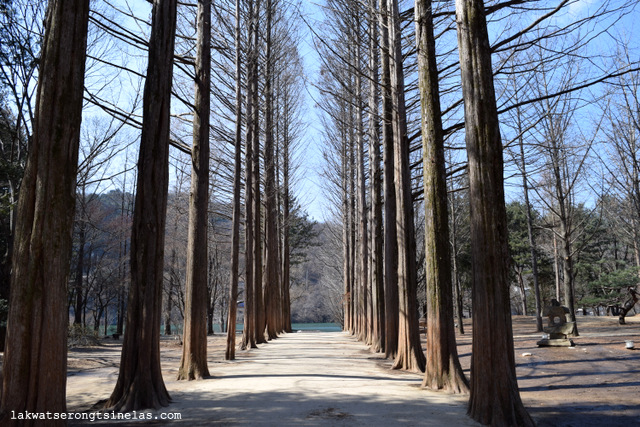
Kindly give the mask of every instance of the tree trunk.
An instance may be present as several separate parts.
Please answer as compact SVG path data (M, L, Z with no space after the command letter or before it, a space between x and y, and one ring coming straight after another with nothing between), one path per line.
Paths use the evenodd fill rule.
M254 238L254 215L260 215L254 212L254 186L253 182L256 178L253 169L253 151L256 126L254 126L256 104L256 97L253 93L258 90L257 83L257 48L254 44L254 37L248 37L249 45L247 49L247 108L246 127L245 170L246 177L245 182L245 286L244 309L244 321L242 345L242 349L251 348L256 348L255 318L254 265ZM254 11L253 1L249 0L247 6L250 12L249 35L253 34L257 25L257 18Z
M372 350L376 352L384 351L385 338L384 331L385 315L383 261L382 199L381 192L382 188L381 169L380 132L378 107L379 103L378 64L378 25L376 13L376 0L369 0L369 80L370 84L369 95L369 135L370 143L369 147L371 210L370 214L371 222L371 263L370 267L371 275L373 328L372 339Z
M173 307L172 307L174 287L175 285L174 278L172 274L169 279L169 287L166 298L165 303L165 314L164 331L164 335L172 335L171 323L172 323L171 315ZM175 260L175 249L172 249L172 260Z
M464 334L463 313L463 302L462 293L460 285L459 275L457 261L458 248L457 243L457 230L456 207L457 205L454 193L452 192L450 197L450 203L451 213L450 217L451 225L451 240L452 258L451 256L452 264L452 276L454 283L454 303L457 321L458 322L457 326L460 334Z
M207 287L208 269L208 234L207 230L209 197L209 141L211 42L211 0L199 0L197 12L197 37L195 105L193 133L191 189L190 195L185 292L185 308L183 353L177 379L182 380L202 379L209 376L207 364L207 327L206 323L208 307Z
M413 371L424 371L426 361L420 343L417 300L416 255L416 246L414 228L414 216L409 159L409 143L407 131L404 90L404 77L400 33L400 21L397 0L388 0L389 16L389 34L391 81L391 96L393 107L394 172L397 213L396 221L398 248L398 285L399 307L398 352L392 368Z
M631 311L636 304L637 304L640 299L640 293L630 287L628 289L629 295L629 299L625 303L621 309L619 315L619 325L625 325L626 323L625 318L629 311Z
M426 367L423 387L455 393L466 393L469 389L468 382L463 372L458 358L452 313L453 309L451 266L447 204L446 166L439 94L438 74L431 0L417 0L415 4L416 32L421 102L425 220L425 263L427 306L427 332Z
M386 0L379 0L380 18L380 32L381 80L383 119L382 133L383 151L383 181L384 223L384 286L385 308L385 358L396 358L398 346L398 334L399 308L397 278L398 258L396 220L396 202L393 169L394 165L393 140L393 108L391 96L390 81L389 20L389 14Z
M557 243L557 237L554 231L552 230L553 235L554 257L554 272L555 282L556 300L560 301L560 274L559 257Z
M279 297L278 270L278 242L277 227L278 216L276 200L274 149L274 140L273 136L274 128L272 71L271 38L272 26L273 6L271 0L266 0L266 37L265 98L265 138L264 151L265 173L265 263L264 291L266 331L269 340L277 338L279 313L278 306Z
M342 162L342 215L343 265L343 285L344 293L343 297L344 315L344 330L353 333L353 311L352 307L353 291L351 284L351 278L350 235L350 222L349 220L350 214L348 194L348 144L346 138L343 138L342 153L341 152Z
M283 227L282 270L283 304L284 330L288 333L292 332L291 319L290 280L290 245L289 241L290 227L290 193L289 184L290 170L289 153L290 145L288 125L285 125L285 130L283 148ZM285 101L285 111L288 111L286 107L286 98Z
M74 325L82 325L83 297L84 291L83 287L84 277L84 259L85 257L84 250L86 242L86 235L85 212L84 206L85 200L85 188L83 185L81 196L81 209L78 227L79 227L78 240L78 255L75 274L75 296L74 319Z
M356 186L355 190L356 200L356 207L355 218L357 222L357 236L358 248L357 252L358 266L356 287L358 287L358 311L359 315L358 326L358 336L360 340L368 344L369 338L368 331L369 316L367 308L368 304L368 250L367 213L364 156L364 141L362 93L361 60L360 18L356 16L355 23L356 30L355 53L354 57L355 63L355 117L356 142L355 146L356 164Z
M531 426L535 424L521 402L516 376L510 308L508 272L509 265L507 221L504 199L502 146L494 90L490 48L487 31L484 2L480 0L456 0L456 16L465 116L466 141L469 166L471 218L473 321L473 336L471 370L471 391L468 413L472 418L484 424Z
M120 285L118 291L117 323L116 330L116 334L123 335L125 311L126 282L127 275L125 258L127 254L127 240L124 233L126 223L125 218L125 206L126 186L126 175L122 186L123 187L120 210L122 231L123 234L121 238L119 258L120 264Z
M234 173L231 247L230 296L227 337L225 356L225 360L235 360L236 331L238 298L239 266L240 229L241 213L241 152L242 112L241 56L240 23L241 10L240 9L240 0L236 0L235 7L235 27L234 31L235 37L236 91L236 107Z
M169 404L170 398L163 381L160 362L159 338L160 334L164 249L168 180L168 166L171 92L173 57L176 26L176 0L155 0L153 5L151 37L149 44L149 60L143 100L143 123L138 164L138 177L131 244L131 282L127 313L127 328L125 332L119 375L115 389L106 404L107 408L124 412L148 408L158 408Z
M75 211L75 192L82 107L89 7L89 0L51 1L48 7L40 65L35 116L33 123L33 134L17 207L10 290L10 303L4 357L0 425L36 425L10 419L12 411L66 413L67 335L68 324L67 291L71 255L73 223ZM49 425L66 425L66 421L60 420Z
M532 210L529 195L529 189L527 176L526 161L524 147L524 139L522 135L522 126L519 108L517 111L517 123L520 134L518 139L520 152L521 162L520 168L522 173L523 181L523 191L527 217L527 227L532 266L532 273L534 285L536 318L536 330L541 333L543 329L541 311L542 313L542 304L538 274L538 265L537 258L535 237L533 229L533 221Z

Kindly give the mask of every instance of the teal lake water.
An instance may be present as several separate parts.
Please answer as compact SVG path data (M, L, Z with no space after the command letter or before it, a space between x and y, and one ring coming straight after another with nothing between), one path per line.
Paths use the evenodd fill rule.
M307 331L335 332L339 332L342 331L342 325L335 323L292 323L292 329L294 332L298 330Z

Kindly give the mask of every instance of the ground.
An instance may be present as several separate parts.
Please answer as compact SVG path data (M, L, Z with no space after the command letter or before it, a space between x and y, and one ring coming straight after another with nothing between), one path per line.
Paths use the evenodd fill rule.
M368 426L411 425L477 425L466 417L466 398L427 391L420 388L421 375L389 370L392 363L371 352L346 333L303 332L284 335L257 350L238 351L236 362L223 361L225 337L221 335L209 337L209 367L213 378L195 382L175 381L182 351L178 341L172 337L162 337L162 360L165 382L174 402L169 407L144 414L158 419L162 413L179 413L182 420L164 421L159 420L119 422L117 425L327 425L364 425ZM620 326L614 317L578 317L580 337L574 338L575 348L538 348L536 343L542 336L535 332L535 318L519 316L513 318L517 373L522 399L539 426L627 426L640 424L640 351L625 349L625 340L633 340L640 348L640 315L628 318L628 325ZM122 342L106 338L99 346L70 349L69 354L68 411L89 411L109 396L115 384ZM471 347L471 325L467 318L465 334L457 336L462 364L468 376ZM96 425L88 422L72 422L71 425ZM97 424L114 425L112 421Z

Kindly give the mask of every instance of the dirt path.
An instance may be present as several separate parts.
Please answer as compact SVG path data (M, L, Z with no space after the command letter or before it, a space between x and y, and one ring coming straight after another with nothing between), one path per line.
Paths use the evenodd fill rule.
M108 422L101 425L232 425L292 426L309 425L346 426L445 426L476 425L465 415L467 397L454 396L426 391L420 388L422 375L389 370L391 362L369 352L366 346L344 333L301 332L289 334L251 351L238 351L236 362L223 361L225 336L220 335L208 337L209 368L213 378L189 383L175 381L182 349L173 338L162 337L162 366L166 384L174 402L162 411L152 413L153 418L161 413L179 413L183 420L167 421L154 420L123 423ZM575 348L540 348L535 345L541 334L535 332L534 317L513 316L516 367L522 400L540 427L601 426L621 426L640 425L640 350L625 350L625 340L632 339L640 349L640 315L628 319L629 325L620 326L614 317L586 317L578 319L581 336L574 339ZM88 411L97 402L108 398L116 383L121 341L104 340L99 347L74 349L69 352L68 407L70 411ZM465 373L469 375L472 330L470 319L465 319L466 334L457 336L458 350ZM71 425L97 425L77 422Z
M465 416L467 398L435 393L420 389L421 375L389 370L389 362L371 353L353 338L343 333L302 332L289 334L262 346L259 350L238 353L237 361L210 363L209 367L213 378L195 382L179 382L174 380L178 362L175 358L177 351L170 346L163 350L163 365L167 387L174 402L161 412L179 412L183 420L166 422L154 421L150 425L266 425L281 426L319 425L378 426L402 425L465 426L477 425ZM99 367L86 373L81 371L69 378L69 409L80 410L90 402L106 398L115 381L116 372L114 368ZM142 425L137 422L120 425Z

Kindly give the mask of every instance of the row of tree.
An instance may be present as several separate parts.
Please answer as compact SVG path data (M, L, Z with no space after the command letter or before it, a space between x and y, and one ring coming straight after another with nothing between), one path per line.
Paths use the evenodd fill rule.
M3 78L3 90L12 90L13 102L3 102L3 146L9 166L24 167L24 174L7 183L12 224L7 224L6 260L12 267L3 269L11 281L2 395L2 418L10 422L10 411L65 412L66 339L70 305L77 323L86 323L86 311L93 313L95 326L103 318L106 329L109 306L116 302L117 332L125 331L118 382L106 406L120 411L165 406L171 401L161 375L159 346L161 318L176 301L184 318L184 344L179 379L208 377L206 350L207 317L211 326L212 276L217 281L215 266L225 255L209 253L212 233L230 237L231 266L227 275L229 340L226 358L234 359L236 302L244 298L244 345L253 346L290 328L289 288L293 226L307 220L294 206L295 151L301 137L301 63L296 44L295 5L269 1L214 5L208 0L179 5L175 0L155 0L152 6L150 23L127 4L96 3L89 11L89 1L50 1L47 7L30 1L3 4L3 77L20 76L20 82ZM178 214L168 223L170 159L179 167L179 155L171 154L170 145L188 155L190 182L187 227ZM187 228L184 287L180 286L176 245L165 254L166 240L176 228ZM128 151L126 139L140 131L134 195L127 185L128 160L119 165L118 155ZM102 129L101 138L83 138L80 119L98 109L109 114L107 130ZM148 57L146 72L137 71L135 63L108 56L114 50ZM137 94L127 108L118 89L140 87L144 81L141 110ZM95 62L108 77L105 85L96 84ZM224 218L228 229L208 231L217 218ZM42 18L44 31L22 25ZM37 81L37 102L29 97ZM99 190L110 186L119 189L108 193ZM123 188L113 185L117 175ZM42 44L42 51L27 49ZM195 81L195 96L188 92ZM21 74L29 66L30 76Z
M638 76L638 60L616 23L637 6L632 2L605 2L590 9L571 1L545 2L528 7L519 2L456 1L454 12L450 3L425 1L404 4L393 0L362 3L328 0L323 30L315 34L322 64L319 86L324 121L327 191L334 208L333 220L341 223L342 303L345 329L394 360L394 368L425 371L424 386L462 393L470 388L457 359L453 326L454 302L462 330L463 262L469 262L474 337L469 414L482 423L524 425L532 424L520 401L515 375L511 329L511 284L519 283L521 302L532 292L536 307L523 313L537 313L539 330L543 330L540 314L547 285L541 292L541 266L555 266L558 290L545 294L563 300L575 321L577 276L586 265L586 250L597 246L594 226L608 227L598 213L615 206L593 196L629 187L637 176L631 169L638 152L634 145L638 134L634 89L624 91L628 107L621 106L620 83ZM588 172L616 145L606 133L615 132L626 148L601 166L625 165L625 169L602 173L596 185ZM592 284L593 294L620 295L604 268L595 275L587 273L580 291ZM419 342L417 288L423 279L427 298L423 310L427 327L426 361ZM622 262L631 264L630 249L638 245L636 234L613 254L617 271L624 271ZM505 209L505 184L520 189L522 205ZM556 251L542 257L541 251L551 238ZM627 222L639 215L638 208L624 212ZM468 233L470 260L459 251L466 248L464 234ZM620 117L633 118L619 135ZM593 304L582 291L578 300L585 307ZM634 200L625 190L616 200ZM617 233L633 233L633 227L622 227ZM638 285L636 272L634 279L623 283ZM597 51L594 41L608 48ZM608 264L601 250L599 262ZM509 239L508 225L515 227ZM524 281L532 279L531 289Z

